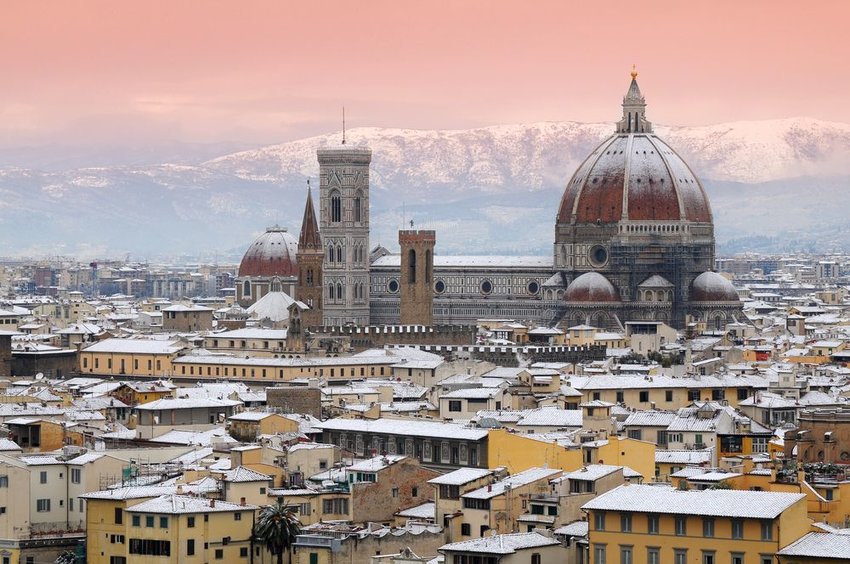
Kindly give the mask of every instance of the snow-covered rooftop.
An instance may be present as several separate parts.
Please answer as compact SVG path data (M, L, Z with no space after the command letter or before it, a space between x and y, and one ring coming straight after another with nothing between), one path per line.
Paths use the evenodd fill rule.
M392 419L362 420L346 419L333 419L313 425L318 429L379 434L384 434L438 438L450 437L462 440L481 440L487 436L488 430L466 428L456 424L431 421Z
M248 504L244 505L195 497L168 494L128 507L126 511L134 513L175 514L183 514L244 511L256 511L257 506Z
M512 475L493 484L482 487L462 495L463 498L476 499L490 499L504 493L507 488L514 488L530 484L536 481L554 477L562 472L562 470L547 468L538 468L534 467Z
M527 533L513 533L482 537L443 545L439 550L445 552L467 552L497 554L512 554L519 550L555 545L559 544L557 540L535 532Z
M427 482L431 484L442 485L461 485L486 477L492 473L490 469L467 468L461 468L432 479Z
M813 532L806 535L778 551L777 555L785 557L798 557L834 560L838 562L846 562L850 553L850 534L844 534L845 529L840 533L826 532L828 533Z
M806 498L805 494L741 490L680 490L672 487L653 485L623 485L600 495L583 506L583 510L605 510L725 517L763 519L773 519L795 504Z

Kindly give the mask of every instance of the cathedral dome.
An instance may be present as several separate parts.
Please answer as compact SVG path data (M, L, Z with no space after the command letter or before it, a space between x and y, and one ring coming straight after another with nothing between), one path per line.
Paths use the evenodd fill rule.
M636 82L636 73L633 73L630 88L623 102L623 118L618 124L616 133L598 146L576 171L566 187L561 200L557 218L557 224L601 224L625 221L664 221L710 223L712 216L708 198L699 180L681 157L668 145L652 132L652 125L645 117L645 103Z
M689 297L692 302L698 302L739 301L739 297L737 292L729 280L716 272L708 271L702 273L694 279L691 285Z
M296 254L298 246L296 239L284 229L276 226L267 229L265 233L256 238L244 255L240 264L238 273L240 277L297 276Z
M596 272L587 272L578 277L569 284L564 295L564 300L568 302L619 302L620 298L619 294L611 282L604 276Z

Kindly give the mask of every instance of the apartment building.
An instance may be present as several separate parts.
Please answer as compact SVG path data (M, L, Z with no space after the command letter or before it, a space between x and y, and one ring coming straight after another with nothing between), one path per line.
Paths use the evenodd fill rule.
M85 536L86 515L85 492L100 489L100 479L110 476L120 478L122 469L127 465L127 461L102 453L90 453L69 446L65 454L45 454L16 457L0 454L0 542L11 562L26 562L28 557L38 561L51 561L62 552L74 548Z
M697 490L682 490L660 485L624 485L603 494L585 504L582 508L588 513L590 562L596 564L611 562L644 562L648 564L686 564L697 562L704 564L773 564L775 553L806 534L810 529L805 494L715 489Z

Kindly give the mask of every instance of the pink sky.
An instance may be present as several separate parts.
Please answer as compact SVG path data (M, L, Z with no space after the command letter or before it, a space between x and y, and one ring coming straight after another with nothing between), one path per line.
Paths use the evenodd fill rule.
M27 1L6 4L0 26L0 146L79 141L96 145L128 140L272 143L336 129L342 104L346 106L349 125L424 128L464 128L491 124L553 120L616 121L632 63L637 65L650 119L663 124L704 124L735 120L807 116L850 123L850 71L847 67L849 2L842 0L664 2L484 0L408 1L184 1L76 0L72 2Z

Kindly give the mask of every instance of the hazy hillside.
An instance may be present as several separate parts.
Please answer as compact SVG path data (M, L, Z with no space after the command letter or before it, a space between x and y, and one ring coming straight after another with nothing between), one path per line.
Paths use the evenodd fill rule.
M128 252L138 257L204 253L237 256L266 225L278 223L297 232L303 207L306 177L317 177L316 147L339 143L339 135L326 135L217 157L199 165L113 166L48 172L17 168L0 169L0 255L49 254L119 255ZM562 189L572 172L591 149L612 131L613 125L552 122L454 131L425 131L365 128L348 131L348 143L372 147L372 241L391 245L404 218L438 230L438 249L444 253L547 253L551 250L554 217ZM850 234L841 203L850 183L850 125L798 118L756 122L739 122L699 127L657 127L657 132L676 148L704 181L712 201L721 250L803 248L816 242L850 250Z

